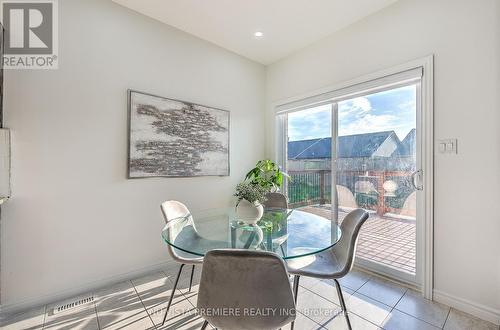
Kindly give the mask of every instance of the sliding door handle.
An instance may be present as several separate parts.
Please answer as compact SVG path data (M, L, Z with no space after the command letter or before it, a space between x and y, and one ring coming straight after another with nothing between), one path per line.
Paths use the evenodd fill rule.
M423 190L423 184L421 184L423 173L423 172L421 169L416 171L411 174L411 182L413 186L416 190Z

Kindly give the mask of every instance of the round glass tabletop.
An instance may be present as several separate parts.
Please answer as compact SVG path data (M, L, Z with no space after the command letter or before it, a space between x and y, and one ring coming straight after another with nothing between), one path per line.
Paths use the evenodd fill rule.
M337 224L323 217L303 211L291 209L266 209L262 218L256 225L249 225L239 220L235 213L234 209L218 209L192 213L187 216L171 220L162 231L162 236L166 243L183 254L187 253L197 256L204 256L206 252L216 249L232 248L262 250L276 252L285 259L301 257L321 252L335 245L341 237L341 229Z

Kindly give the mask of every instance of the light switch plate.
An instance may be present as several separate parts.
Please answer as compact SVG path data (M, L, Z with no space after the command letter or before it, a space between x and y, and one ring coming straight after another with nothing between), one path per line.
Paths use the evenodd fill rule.
M457 139L442 139L438 140L438 152L442 154L456 154L458 153L457 148Z

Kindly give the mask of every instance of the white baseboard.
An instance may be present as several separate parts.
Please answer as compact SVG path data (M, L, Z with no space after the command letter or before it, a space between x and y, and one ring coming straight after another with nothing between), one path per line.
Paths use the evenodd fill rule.
M477 303L455 296L448 294L438 290L433 290L433 300L443 304L447 305L456 309L472 315L483 320L490 322L496 325L500 325L500 310L495 309L481 304Z
M90 282L72 289L64 290L57 293L41 296L24 300L11 304L0 306L0 313L8 313L24 311L37 307L71 298L86 293L91 292L96 290L113 284L143 276L156 271L163 270L176 264L174 260L169 260L169 261L140 268L132 271Z

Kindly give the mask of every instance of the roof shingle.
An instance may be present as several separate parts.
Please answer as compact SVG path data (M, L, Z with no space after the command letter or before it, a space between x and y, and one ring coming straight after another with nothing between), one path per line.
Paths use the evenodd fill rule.
M386 131L382 132L378 132L352 135L342 136L339 137L338 156L340 158L348 158L371 157L389 136L396 134L392 131ZM288 159L314 159L331 158L331 143L332 139L330 138L325 138L306 140L288 142Z

